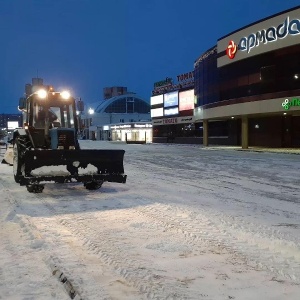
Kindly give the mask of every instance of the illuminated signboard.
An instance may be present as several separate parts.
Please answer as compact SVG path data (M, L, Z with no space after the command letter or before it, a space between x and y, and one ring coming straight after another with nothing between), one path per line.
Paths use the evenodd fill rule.
M19 125L18 121L8 121L7 124L7 129L14 129L18 127L19 127Z
M176 124L177 122L177 118L169 118L167 119L163 119L163 124Z
M164 107L169 107L178 105L178 91L173 91L175 92L172 92L164 94Z
M189 110L194 109L194 89L189 90L180 92L179 93L179 111Z
M217 47L218 54L217 61L217 67L222 67L229 64L258 55L260 55L267 52L274 51L299 44L300 32L300 7L298 6L297 8L284 12L280 16L279 14L263 19L260 21L244 27L240 30L231 33L218 40Z
M231 40L229 43L228 47L227 45L226 53L229 58L232 59L234 58L237 51L237 46L234 42L234 41Z
M293 36L300 35L300 20L295 18L296 19L291 19L288 15L283 22L276 26L271 26L267 28L262 29L256 32L252 32L250 35L242 37L239 41L238 45L232 40L230 40L228 45L226 49L226 54L230 59L234 59L235 56L238 50L239 51L250 53L252 49L256 48L263 44L265 45L269 43L284 39L288 36Z
M251 33L248 37L243 37L240 41L238 47L239 51L245 51L250 52L252 48L257 47L261 44L260 43L266 44L269 42L273 42L279 39L284 39L287 35L291 35L291 36L300 34L300 19L294 19L290 20L288 16L284 22L278 25L277 27L273 26L266 29L263 29L255 33Z
M163 116L163 108L154 108L156 109L151 109L151 118L155 117L159 117Z
M127 124L123 124L125 125L117 125L111 126L111 129L120 129L127 128L131 128L131 125Z
M185 73L177 76L177 77L178 82L184 81L192 79L193 81L194 77L194 72L192 71Z
M163 95L159 95L155 96L152 96L150 99L150 104L153 105L159 104L163 104Z
M152 91L152 95L159 95L169 93L172 91L183 89L192 88L194 87L194 71L192 71L177 75L177 77L178 83L173 83L172 79L168 78L167 79L169 80L159 82L154 84L154 90ZM159 103L154 102L151 106ZM153 99L153 101L157 101L159 100Z
M134 124L134 127L137 128L151 128L152 126L152 124Z
M300 100L299 98L287 99L289 98L285 99L282 103L282 107L286 110L289 110L291 107L300 106Z
M164 80L162 80L158 82L154 83L154 88L156 88L172 84L172 78L166 77L166 79Z
M167 116L174 115L178 114L179 110L178 112L178 107L174 107L176 108L169 108L164 110L164 116Z

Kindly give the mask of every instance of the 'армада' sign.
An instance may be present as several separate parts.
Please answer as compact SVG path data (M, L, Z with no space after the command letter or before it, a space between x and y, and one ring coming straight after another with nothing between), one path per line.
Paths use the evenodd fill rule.
M243 51L247 51L248 54L254 47L258 47L261 43L265 44L271 42L277 41L277 39L284 39L288 35L296 35L300 34L300 19L294 19L290 20L288 16L284 22L278 25L277 27L273 26L267 29L263 29L255 33L250 34L248 37L242 37L238 45L238 50Z

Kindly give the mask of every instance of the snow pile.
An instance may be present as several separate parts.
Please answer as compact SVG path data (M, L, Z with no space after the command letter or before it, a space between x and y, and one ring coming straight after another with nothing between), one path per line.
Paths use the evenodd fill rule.
M65 168L67 167L62 165L56 166L58 165L55 165L51 166L45 166L37 168L31 171L31 175L36 176L66 176L70 175L70 172Z
M83 168L79 167L78 170L78 174L81 175L85 174L88 175L93 174L97 174L97 167L93 166L95 165L89 164L88 164L86 168Z

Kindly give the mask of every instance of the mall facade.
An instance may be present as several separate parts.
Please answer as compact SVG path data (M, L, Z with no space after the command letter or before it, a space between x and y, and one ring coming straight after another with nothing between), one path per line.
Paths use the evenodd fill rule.
M191 122L187 124L180 124L180 118L185 117L186 109L180 109L183 103L187 103L186 97L180 97L180 93L186 90L183 86L176 84L172 86L179 87L172 101L171 114L165 114L166 107L165 100L170 105L168 88L160 93L155 86L151 100L151 112L153 128L153 142L168 141L190 143L242 146L242 148L255 147L300 147L300 6L293 9L285 11L251 24L218 39L217 44L206 51L194 63L193 78L194 106L191 114L191 99L188 114L191 118ZM158 115L157 96L162 98L162 109ZM172 131L172 140L168 137Z

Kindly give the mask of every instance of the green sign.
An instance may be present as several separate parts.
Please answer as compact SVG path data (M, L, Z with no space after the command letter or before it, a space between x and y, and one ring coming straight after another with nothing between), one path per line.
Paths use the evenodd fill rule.
M289 107L296 106L300 106L300 99L298 98L292 98L294 99L289 100L291 99L286 99L282 102L282 106L285 110L289 110L291 108Z
M154 88L155 88L167 85L172 83L172 79L167 77L166 79L158 82L154 83Z

